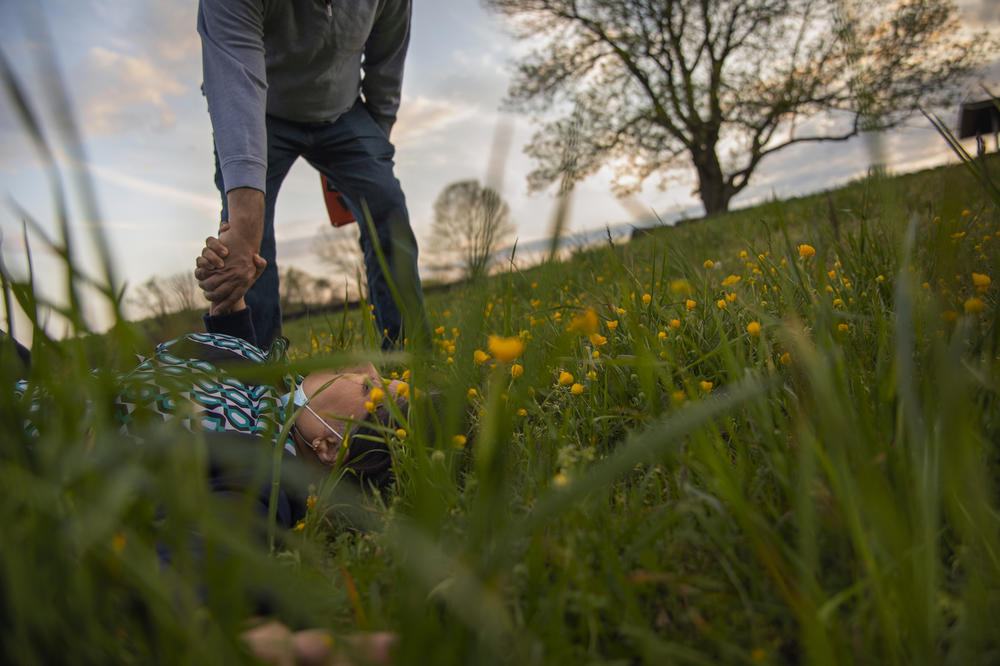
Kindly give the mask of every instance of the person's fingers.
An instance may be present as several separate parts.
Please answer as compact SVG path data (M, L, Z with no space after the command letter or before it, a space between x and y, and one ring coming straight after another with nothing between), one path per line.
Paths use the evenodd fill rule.
M205 259L211 264L219 268L223 267L225 258L229 253L229 249L214 237L210 237L206 240L206 244L202 251L200 256Z
M253 255L253 261L255 269L255 272L253 280L255 282L263 273L267 266L267 261L262 257L258 254Z
M219 225L219 229L218 233L220 234L230 229L230 223L226 220L222 220Z
M209 271L206 273L203 272L203 276L199 280L199 288L206 292L213 291L226 284L227 284L226 276L216 272Z
M320 629L309 629L296 632L291 638L294 645L294 652L296 663L300 666L318 666L329 663L330 656L335 644L334 640L327 631Z
M270 621L244 632L241 636L254 656L263 662L277 666L293 666L295 662L295 654L296 650L291 631L288 627L277 621Z
M224 285L212 290L205 291L205 298L220 308L233 305L240 298L240 294L235 290Z
M207 237L205 249L210 250L219 257L224 257L228 255L229 251L227 246L217 237Z
M203 283L202 290L206 299L213 303L220 303L224 301L230 301L235 302L244 293L237 289L231 284L224 281L219 282L212 278L210 278Z
M348 636L344 639L356 652L362 659L362 663L373 664L389 664L392 660L392 653L399 640L399 636L391 632L372 632Z
M211 302L215 303L217 310L224 312L228 312L232 310L243 295L243 294L237 291L233 291L226 297L216 302L209 299Z
M204 257L200 256L196 258L196 263L195 276L199 281L205 279L214 273L218 268L212 261Z

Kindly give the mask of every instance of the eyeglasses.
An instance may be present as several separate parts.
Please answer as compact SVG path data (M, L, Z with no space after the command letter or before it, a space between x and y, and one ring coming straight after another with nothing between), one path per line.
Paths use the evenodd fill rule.
M327 430L342 442L344 441L344 436L335 431L329 423L309 406L309 399L306 395L301 382L295 386L295 388L291 395L282 398L285 405L290 397L293 403L297 407L302 407L315 417ZM315 446L304 437L299 430L299 435L315 452ZM294 424L293 428L298 429Z
M344 440L344 436L340 434L322 417L318 414L306 403L301 406L319 420L321 424L342 442ZM311 442L310 445L312 447Z

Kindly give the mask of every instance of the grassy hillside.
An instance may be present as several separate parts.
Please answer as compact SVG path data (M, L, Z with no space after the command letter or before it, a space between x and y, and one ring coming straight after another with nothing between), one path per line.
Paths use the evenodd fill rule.
M115 391L109 373L90 374L72 354L73 342L43 353L32 377L55 398L37 438L20 435L28 403L6 405L2 515L5 530L0 593L8 619L2 649L19 664L70 651L80 661L240 661L239 633L249 586L269 587L277 614L293 626L324 626L338 634L385 628L399 633L398 663L830 663L1000 663L995 619L1000 611L1000 426L997 285L1000 274L1000 202L993 200L959 167L891 179L873 178L831 193L741 211L575 254L567 261L510 272L426 298L434 345L429 353L379 359L371 320L358 311L290 323L294 371L350 356L371 358L435 402L417 399L407 427L387 436L395 454L396 488L389 496L365 498L366 529L356 529L331 497L336 475L320 488L303 524L268 555L256 544L248 516L236 521L202 487L198 445L170 423L150 433L145 449L119 440L104 413ZM171 567L158 566L155 549L166 542L179 554ZM183 556L194 531L207 558ZM110 335L108 349L130 344L127 327Z

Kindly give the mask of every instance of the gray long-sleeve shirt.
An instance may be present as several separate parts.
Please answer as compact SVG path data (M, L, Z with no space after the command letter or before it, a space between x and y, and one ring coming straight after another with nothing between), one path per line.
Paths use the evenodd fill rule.
M388 136L399 108L404 61L409 39L411 0L199 0L198 27L203 49L203 82L226 192L240 186L265 190L267 159L265 113L287 120L306 122L332 122L349 109L362 93L368 110Z

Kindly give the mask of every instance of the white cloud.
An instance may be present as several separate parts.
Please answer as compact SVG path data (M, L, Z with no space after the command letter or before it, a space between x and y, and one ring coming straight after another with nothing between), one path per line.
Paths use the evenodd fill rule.
M412 99L404 99L401 104L399 115L392 136L393 142L399 147L405 147L409 144L417 143L428 136L445 132L453 126L477 114L479 110L474 105L442 99L435 99L419 96Z
M170 202L181 204L210 215L217 215L221 205L218 197L213 197L190 192L181 188L133 176L104 166L91 164L87 166L90 173L100 179L131 190Z
M146 121L152 111L157 120L156 126L162 129L172 127L176 121L176 114L168 102L168 97L185 94L188 88L177 79L172 70L146 55L130 55L98 46L90 48L88 62L89 84L82 112L84 132L90 136L116 133L137 124L148 125Z

